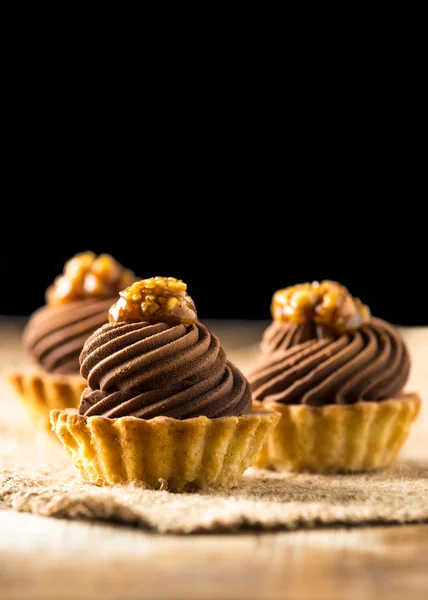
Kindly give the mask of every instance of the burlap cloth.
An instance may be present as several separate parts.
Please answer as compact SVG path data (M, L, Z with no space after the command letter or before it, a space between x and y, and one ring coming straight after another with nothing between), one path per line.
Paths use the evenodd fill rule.
M428 521L428 420L425 406L419 420L413 427L410 438L401 457L394 467L380 472L364 475L321 476L300 474L291 475L252 470L247 471L239 486L231 491L184 494L173 494L166 491L153 491L135 487L100 488L83 483L57 441L43 434L34 434L26 413L4 382L0 382L0 508L9 508L58 518L107 520L162 532L185 533L207 531L233 531L241 529L281 529L335 525L395 523L411 523ZM423 393L423 366L421 358L419 371L417 360L413 372L413 388ZM426 331L424 338L413 340L414 344L425 345L428 338Z

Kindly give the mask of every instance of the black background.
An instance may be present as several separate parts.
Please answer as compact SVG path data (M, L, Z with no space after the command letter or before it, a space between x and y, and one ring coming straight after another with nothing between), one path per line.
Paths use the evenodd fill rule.
M409 201L401 202L399 210L389 195L393 186L379 182L375 140L370 120L367 64L366 60L306 64L306 73L290 75L289 97L274 95L265 99L254 114L244 103L239 112L213 110L184 123L179 134L162 130L155 148L138 139L125 150L135 158L127 169L117 152L117 168L95 161L71 176L52 175L42 170L14 178L3 203L5 233L2 238L0 313L27 315L43 303L44 290L61 271L65 260L80 251L108 252L140 276L169 275L184 279L202 318L269 318L269 306L273 291L294 283L326 278L339 280L371 307L373 313L398 324L422 324L427 322L424 294L420 290L420 251L417 232L409 244L404 235L415 216Z

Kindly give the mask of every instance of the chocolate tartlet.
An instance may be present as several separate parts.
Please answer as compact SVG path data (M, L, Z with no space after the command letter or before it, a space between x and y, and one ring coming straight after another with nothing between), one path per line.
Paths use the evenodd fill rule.
M229 362L217 337L197 320L196 310L183 282L172 278L157 277L136 282L120 294L120 298L110 310L110 322L99 329L87 340L80 357L81 373L89 385L82 394L78 412L54 410L51 414L52 427L85 479L96 484L139 482L154 488L165 485L172 491L185 491L210 487L225 488L235 485L239 477L257 456L268 433L278 421L280 415L263 411L251 413L252 401L249 384L239 369Z
M16 370L9 375L10 380L30 411L34 421L45 430L50 431L49 412L53 408L77 407L86 382L80 376L79 356L86 340L93 332L108 321L108 311L121 288L135 281L135 275L130 271L125 269L109 255L97 256L90 251L75 256L65 264L63 274L57 277L46 293L46 305L36 311L31 317L24 331L24 348L37 366L35 370Z
M361 471L388 465L394 460L408 435L410 426L419 413L420 399L416 393L404 394L403 389L408 379L411 363L407 347L396 329L384 321L371 317L369 309L350 295L347 289L334 282L327 281L322 283L304 284L276 292L272 304L273 323L265 331L261 345L262 356L248 376L253 392L254 404L279 411L282 415L280 422L270 437L257 461L258 466L295 471L336 472Z

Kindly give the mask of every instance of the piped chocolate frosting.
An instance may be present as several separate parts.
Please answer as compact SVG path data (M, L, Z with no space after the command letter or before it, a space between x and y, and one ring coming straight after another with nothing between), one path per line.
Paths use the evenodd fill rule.
M87 417L97 415L113 418L131 416L147 419L159 416L166 416L182 419L203 415L210 418L246 414L251 411L251 392L248 382L240 371L227 360L225 353L216 335L199 322L174 325L169 323L140 321L136 322L122 322L106 324L88 339L81 354L81 375L88 380L88 387L83 393L78 413Z
M76 255L65 263L63 272L46 291L46 304L32 315L24 332L24 345L31 358L49 374L79 374L79 357L86 339L97 329L108 321L108 312L111 306L117 299L117 295L123 287L135 281L135 274L121 265L110 255L104 254L98 256L89 251Z
M248 376L255 399L293 404L307 404L315 406L334 403L349 404L361 401L381 401L395 396L402 390L409 376L410 360L407 348L399 333L393 326L379 319L372 318L369 323L354 331L331 337L320 337L318 328L311 322L300 324L293 322L283 323L275 321L267 328L262 343L262 356L259 362Z
M86 340L93 332L108 321L108 311L115 298L101 300L89 298L56 306L47 305L34 312L24 332L24 345L28 353L36 363L40 365L45 371L54 374L79 374L79 356Z

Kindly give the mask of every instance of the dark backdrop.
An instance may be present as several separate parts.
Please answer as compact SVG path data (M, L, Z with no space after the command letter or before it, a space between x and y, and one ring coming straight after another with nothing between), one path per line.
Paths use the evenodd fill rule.
M27 315L43 303L44 292L70 256L85 249L110 253L143 278L157 274L175 276L186 281L201 318L268 318L271 295L276 289L299 282L326 278L339 280L371 307L373 313L399 324L427 324L420 260L423 245L415 229L410 242L404 238L417 219L409 199L400 200L399 211L390 198L391 181L382 188L374 175L377 168L369 119L367 68L364 63L325 64L311 69L303 86L283 108L277 98L271 116L265 102L255 121L240 122L239 132L230 114L221 128L222 136L209 129L210 115L205 115L206 130L201 130L198 145L189 148L185 137L161 139L154 156L146 146L128 170L100 165L74 176L53 176L40 172L15 177L3 201L4 217L0 267L1 288L0 313Z
M257 208L251 208L249 200L208 196L195 201L182 197L168 206L164 198L147 198L144 193L131 199L125 194L113 199L114 209L106 208L103 192L85 199L87 179L81 177L78 188L66 191L65 178L58 178L53 191L33 195L31 202L9 208L10 223L20 222L19 230L12 229L12 241L2 238L0 313L26 315L42 304L44 291L62 269L63 263L76 252L89 249L97 253L108 252L140 276L171 275L185 280L198 308L200 318L268 318L271 296L276 289L299 282L327 278L339 280L371 307L373 313L398 324L428 324L421 263L424 241L416 232L413 238L403 238L403 217L385 226L382 211L378 217L369 214L354 199L338 201L331 210L325 198L311 203L302 198L297 202L265 195L251 199ZM107 194L109 183L114 189L113 196L119 193L121 182L107 175L101 189ZM338 220L332 221L338 210L343 212Z

